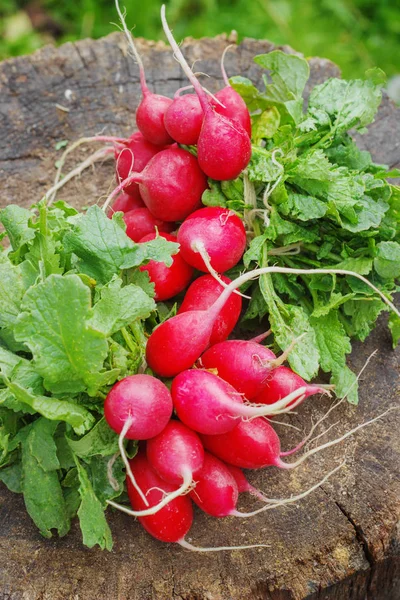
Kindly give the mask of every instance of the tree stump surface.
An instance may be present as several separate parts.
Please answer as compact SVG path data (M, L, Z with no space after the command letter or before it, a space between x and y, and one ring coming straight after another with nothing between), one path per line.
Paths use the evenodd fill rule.
M303 600L400 600L400 539L398 525L400 510L400 463L399 412L393 412L339 445L317 455L292 472L271 469L250 473L251 482L272 497L287 497L311 486L345 458L347 464L328 482L299 504L264 513L251 519L212 519L196 511L195 522L188 537L193 544L204 546L267 543L269 548L208 554L189 553L178 546L163 544L151 539L133 519L121 513L108 514L115 542L112 552L83 548L78 523L65 538L42 539L26 513L22 497L0 488L0 600ZM120 33L116 33L97 41L86 40L57 48L47 47L32 55L3 62L0 67L0 207L12 202L27 206L40 199L55 179L54 165L63 150L55 151L56 142L102 133L127 136L134 129L134 114L140 95L138 70ZM331 416L327 425L340 421L328 438L332 439L399 402L399 352L392 351L385 319L381 319L375 331L364 344L355 344L349 365L358 372L373 349L380 350L360 379L360 406L341 405ZM375 122L359 142L380 162L400 167L400 112L385 98ZM187 82L170 49L163 44L138 40L151 90L170 96ZM100 201L114 187L112 163L104 163L67 184L57 196L81 207ZM228 42L224 35L213 39L185 40L182 48L190 63L199 58L196 68L212 76L207 85L212 91L222 84L219 66L220 55ZM225 57L228 74L242 74L261 84L261 71L252 61L253 56L273 49L271 42L246 39ZM298 442L312 422L324 414L332 401L314 398L301 407L296 418L301 433L277 425L284 450ZM310 59L312 84L340 75L337 66L323 59ZM64 173L95 150L92 146L79 148L65 166ZM244 497L239 504L244 509L259 506L255 501Z

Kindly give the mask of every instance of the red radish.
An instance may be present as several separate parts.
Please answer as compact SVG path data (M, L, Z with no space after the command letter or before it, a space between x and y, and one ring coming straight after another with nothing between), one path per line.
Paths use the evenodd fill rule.
M186 494L175 498L151 516L139 516L138 520L147 532L155 538L164 542L174 542L191 551L204 552L231 550L239 550L266 546L263 544L240 546L228 546L205 548L194 546L184 539L190 528L193 521L193 512L191 500ZM130 466L141 487L145 491L150 507L157 508L164 502L164 495L171 496L176 492L176 487L160 478L150 465L144 454L141 452L130 461ZM147 510L141 497L128 478L127 488L130 501L134 511L128 509L109 500L109 504L129 514L135 515L140 511Z
M123 445L124 439L144 440L157 435L167 425L172 413L172 399L168 388L159 380L149 375L143 374L128 376L116 383L111 389L106 398L104 406L104 416L109 426L119 434L119 450L132 484L148 507L148 502L142 491L136 482L129 465Z
M268 498L259 490L249 483L242 469L233 465L226 463L226 466L231 474L235 480L238 490L239 494L245 492L249 493L261 501L270 504L275 504L283 501L280 499L274 499ZM289 500L294 501L293 496Z
M226 465L219 459L206 452L204 455L204 463L203 468L197 478L196 488L189 494L191 498L204 512L215 517L222 517L235 514L238 497L238 488L235 479L230 473Z
M155 285L155 301L163 301L172 298L184 289L189 283L193 275L193 268L187 264L178 252L172 258L172 264L169 268L163 263L152 260L145 266L140 267L140 271L147 271L150 279ZM171 242L177 242L177 237L166 233L159 233L160 236ZM140 240L141 243L155 239L158 233L153 233L145 236Z
M303 275L330 274L354 276L362 281L371 288L394 313L400 317L400 312L386 296L367 279L355 272L341 269L296 269L285 267L265 267L245 273L230 283L224 290L219 297L209 309L200 311L189 311L172 317L160 325L153 331L147 343L146 354L148 365L158 374L165 377L171 377L188 368L198 359L208 346L214 324L225 304L234 290L251 280L263 274L277 273Z
M187 94L180 96L175 94L174 100L165 113L164 122L167 131L176 142L187 145L193 145L197 143L200 133L203 121L203 112L197 95L193 94Z
M185 219L188 215L199 207L202 195L207 187L207 181L199 166L196 158L187 151L176 147L172 147L161 151L153 157L141 173L134 173L118 186L107 200L106 204L117 190L134 181L138 183L141 195L146 206L155 217L164 221L179 221Z
M208 310L190 311L182 313L165 321L154 329L147 342L146 351L146 359L149 366L156 374L162 377L172 377L193 365L203 350L207 349L215 320Z
M140 196L133 196L127 193L123 192L117 197L110 210L111 215L112 214L119 211L125 213L137 208L145 208L145 205Z
M172 139L169 135L165 128L164 121L165 112L172 102L170 98L150 92L146 82L143 63L134 43L132 34L127 27L124 16L121 11L119 5L118 0L115 0L116 8L131 51L132 51L139 67L141 91L143 97L136 111L136 121L138 128L146 140L153 144L161 146L172 143Z
M242 126L225 117L217 112L188 65L168 26L165 16L165 5L161 10L161 17L165 33L172 47L176 57L197 93L204 115L203 123L197 144L199 165L206 175L216 180L227 180L236 178L249 163L251 156L251 142L248 134Z
M187 495L180 495L154 514L150 516L139 517L139 521L149 534L161 541L168 542L180 542L188 532L193 522L193 512L191 500ZM157 506L163 500L164 492L168 494L176 490L176 485L168 483L161 479L150 465L144 453L140 452L130 462L131 469L138 484L145 494L150 507ZM131 505L134 511L141 511L146 509L146 504L127 478L127 489Z
M239 490L235 478L231 472L229 466L214 456L206 452L204 458L204 463L203 468L197 480L196 488L190 492L190 496L195 503L205 512L215 517L233 516L247 518L277 507L285 505L299 500L305 497L320 486L343 465L340 465L330 472L319 482L308 490L298 495L285 499L263 499L268 505L250 512L241 512L236 509L237 505Z
M171 387L171 393L175 410L180 420L195 431L205 434L212 435L227 433L236 427L241 417L252 418L268 414L278 414L285 411L285 407L291 400L301 396L301 388L294 393L272 406L260 407L245 404L241 395L228 383L210 372L199 369L191 369L182 372L175 377Z
M256 469L271 466L287 469L294 469L308 458L322 450L338 444L361 429L380 419L393 410L397 410L397 407L392 407L374 418L357 426L340 437L325 443L306 452L296 461L292 463L286 463L282 461L281 457L290 455L300 449L309 439L309 435L293 449L285 452L281 452L279 439L276 433L265 419L259 418L249 421L242 421L233 429L225 434L213 435L200 435L201 439L205 448L227 463L241 468Z
M265 384L261 392L254 398L254 402L261 404L272 404L301 387L306 389L304 396L306 398L314 394L329 394L329 390L325 387L321 387L317 384L308 384L298 375L289 368L285 366L279 366L270 372L265 380Z
M250 421L241 421L230 431L224 434L216 435L202 435L201 438L205 448L226 462L235 466L242 468L255 469L273 465L281 467L288 468L288 465L281 460L281 450L279 438L272 426L263 418L257 418Z
M231 86L224 67L224 60L226 53L232 46L230 45L225 48L221 60L221 69L223 77L226 86L215 94L216 97L222 104L215 103L214 106L216 111L243 127L251 139L251 118L248 110L246 104L243 99Z
M149 375L143 374L138 374L126 377L115 384L107 395L104 406L104 412L107 422L112 429L120 434L129 419L131 423L125 432L126 439L143 440L153 437L162 431L172 416L172 400L168 388L159 380Z
M116 155L116 166L117 180L119 183L127 178L133 172L141 172L149 162L162 148L153 144L146 140L140 132L136 132L131 136L122 149L118 148ZM140 199L139 187L137 183L133 182L125 187L124 191L133 196Z
M261 499L263 495L256 490L248 481L245 476L243 472L240 468L230 464L226 463L228 469L235 481L238 488L238 493L248 492L252 494Z
M161 232L170 232L176 227L173 223L166 222L154 217L147 207L142 208L136 208L125 213L123 219L126 225L126 234L135 242L139 242L143 237L153 233L157 230Z
M251 400L256 397L267 383L267 378L276 364L277 359L275 355L272 351L258 343L250 340L226 340L211 347L203 354L199 360L200 366L207 369L217 369L219 377L228 382L239 392L243 394L247 399Z
M181 484L183 480L187 482L187 488L197 478L203 466L204 458L204 450L199 437L194 431L178 421L171 420L163 430L163 431L147 442L147 458L152 467L163 480L173 484Z
M178 232L178 240L181 245L182 255L187 262L199 270L208 272L208 268L203 259L202 255L207 254L212 268L219 273L223 273L237 264L242 257L246 244L246 232L242 221L234 212L228 209L219 207L205 207L194 212L185 219Z
M196 310L206 310L215 302L223 290L223 286L210 275L203 275L197 279L191 284L186 292L182 303L179 309L178 314L189 311ZM234 328L239 319L242 306L242 300L240 296L236 294L232 294L220 312L213 326L210 341L211 346L226 339ZM224 283L228 284L232 281L225 276L220 277Z
M242 127L247 133L250 138L251 136L251 120L249 112L245 103L241 96L232 88L228 82L226 86L215 94L216 97L222 104L215 103L214 106L215 111L231 120L235 124Z

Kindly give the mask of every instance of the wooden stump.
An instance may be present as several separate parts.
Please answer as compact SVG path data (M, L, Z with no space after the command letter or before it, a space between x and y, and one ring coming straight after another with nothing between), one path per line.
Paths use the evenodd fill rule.
M121 513L108 515L116 544L112 553L82 547L78 524L64 539L43 540L26 514L22 497L0 489L0 600L257 600L343 599L356 600L395 600L400 598L399 534L396 528L400 512L399 467L400 463L399 414L394 412L340 445L314 457L292 473L269 469L250 475L252 482L271 496L289 496L309 487L346 457L346 465L334 478L298 505L268 512L251 519L211 519L198 512L189 539L198 546L269 543L268 549L198 555L151 539L136 522ZM102 132L113 135L130 134L134 126L134 112L140 96L138 70L127 54L126 43L120 34L113 34L101 40L67 44L57 49L47 47L32 55L0 63L0 206L13 202L26 206L40 199L55 177L54 163L61 154L54 146L60 140L72 140ZM360 407L340 406L327 424L339 421L335 436L374 416L399 401L399 352L392 352L384 318L365 344L355 344L350 364L358 372L373 349L380 349L360 381ZM394 166L400 164L400 118L393 105L385 99L376 120L360 143L379 161ZM151 90L169 95L187 82L168 48L161 43L139 42ZM80 207L99 201L113 186L113 168L110 163L101 165L66 186L58 196ZM225 37L195 41L186 39L183 49L190 62L200 58L197 68L211 75L209 86L212 90L220 85L219 59L227 41ZM228 74L241 74L260 82L261 73L251 57L273 49L272 43L246 40L226 56ZM311 420L323 416L331 401L311 398L299 411L298 425L307 431ZM311 59L312 84L338 74L338 68L327 60ZM302 432L279 428L284 449L291 448L302 436ZM65 168L72 167L95 149L78 150ZM255 506L249 499L242 499L243 507Z

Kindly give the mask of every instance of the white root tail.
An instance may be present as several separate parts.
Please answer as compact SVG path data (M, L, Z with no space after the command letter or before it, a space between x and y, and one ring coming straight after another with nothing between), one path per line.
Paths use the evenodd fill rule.
M342 436L336 439L321 445L308 451L296 461L292 463L285 463L279 459L276 464L276 466L287 469L292 469L298 466L303 463L306 459L322 450L338 444L358 431L369 425L382 418L391 412L399 410L399 407L391 407L379 415L368 421L359 425L346 433Z
M225 288L229 285L223 281L217 271L213 268L211 264L209 255L202 241L194 241L191 246L192 250L200 254L201 258L202 258L205 265L208 270L210 275L224 288ZM246 295L242 293L238 290L235 290L234 293L246 299L250 299L251 301L251 296Z
M63 167L68 156L72 152L77 148L82 145L87 143L98 142L111 143L116 144L120 143L122 144L128 141L124 138L121 138L112 136L108 136L98 135L99 136L88 137L84 137L77 140L63 152L63 153L57 164L58 164L56 175L52 189L47 192L46 197L49 205L54 201L55 195L58 188L54 191L51 190L57 185L61 178L62 172Z
M67 174L63 179L52 186L44 196L43 199L50 206L54 200L56 192L60 189L73 178L79 175L86 169L91 166L95 163L101 160L106 160L110 158L113 158L114 152L113 148L103 148L98 150L90 156L74 169Z
M237 546L231 546L209 547L198 547L193 545L186 541L183 539L177 542L177 543L184 548L191 551L202 552L214 552L225 551L242 550L256 548L266 548L271 546L267 544L260 544Z
M263 512L267 510L287 505L298 501L304 498L320 487L333 475L340 469L344 466L345 462L344 460L343 462L331 471L326 475L317 483L305 491L300 494L284 499L273 499L267 498L261 494L263 501L267 503L268 505L256 510L250 512L246 512L234 511L233 515L238 517L245 518L254 516Z
M122 512L134 517L141 517L153 515L155 514L173 500L189 491L193 483L192 474L189 470L184 470L182 474L183 476L183 482L179 488L173 492L168 493L158 504L140 511L135 511L108 499L107 503Z
M125 466L127 475L129 478L133 486L136 490L142 499L146 506L149 506L149 503L145 495L138 485L134 476L131 469L125 450L123 443L127 432L133 423L133 419L130 415L126 420L124 425L119 436L118 443L120 454Z

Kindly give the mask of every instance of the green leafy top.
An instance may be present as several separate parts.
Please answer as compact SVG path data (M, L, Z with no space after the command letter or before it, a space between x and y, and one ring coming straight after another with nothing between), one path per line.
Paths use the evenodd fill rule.
M50 538L54 529L62 536L69 530L71 518L78 515L85 545L111 549L113 540L104 515L107 499L116 498L123 492L124 473L121 459L112 462L113 481L118 483L118 490L111 486L109 480L109 462L118 449L117 437L101 417L104 399L113 382L135 372L142 366L146 335L146 321L156 310L153 287L138 267L152 259L170 264L178 246L160 237L145 244L136 244L126 235L124 223L118 214L110 219L97 207L90 208L84 215L62 202L58 202L49 209L42 203L30 210L11 205L0 211L0 220L9 238L10 247L0 253L0 468L0 479L14 491L23 493L27 510L43 535Z
M207 204L227 206L241 214L247 225L251 239L243 260L245 267L275 265L300 269L311 268L339 268L354 271L367 277L390 298L397 289L396 281L400 276L400 189L389 183L386 178L400 176L398 171L388 172L385 166L374 164L369 153L358 148L348 131L356 129L361 132L373 121L380 102L384 76L379 69L369 70L365 80L349 81L330 79L312 89L305 110L303 96L309 75L309 63L299 56L276 51L253 59L266 71L263 90L258 90L250 80L242 77L232 77L231 84L242 96L252 114L254 150L246 172L245 194L234 203L218 183L212 181L202 200ZM275 275L263 277L252 286L252 300L243 321L249 325L268 314L276 348L286 349L295 338L302 337L289 356L289 364L308 381L321 369L330 374L338 397L348 394L349 402L358 403L356 379L346 365L346 356L351 350L351 338L363 340L374 326L378 315L387 307L365 284L351 277ZM395 344L400 339L398 319L394 314L389 321Z

